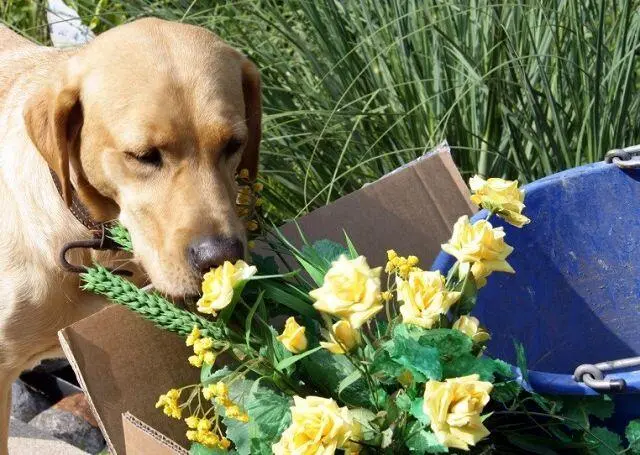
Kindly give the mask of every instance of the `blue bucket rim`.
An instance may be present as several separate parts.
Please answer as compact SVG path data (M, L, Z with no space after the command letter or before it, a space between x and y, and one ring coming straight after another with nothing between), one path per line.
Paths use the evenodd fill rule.
M528 370L528 381L524 379L519 368L512 366L516 381L526 390L533 391L543 394L554 394L592 396L600 395L600 393L581 382L576 381L572 374L554 373L532 370ZM540 179L523 186L522 189L526 192L551 184L560 179L577 176L593 170L604 170L616 165L602 162L589 164L563 171ZM605 379L623 379L626 383L625 390L617 394L640 393L640 370L635 370L605 375ZM454 257L441 250L432 264L430 270L448 271L455 261ZM481 210L470 218L472 222L486 218L488 210Z

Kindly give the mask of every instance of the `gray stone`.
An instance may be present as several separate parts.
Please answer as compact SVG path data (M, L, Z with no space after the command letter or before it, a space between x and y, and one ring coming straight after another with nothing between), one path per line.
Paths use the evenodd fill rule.
M26 385L23 381L18 380L12 384L12 408L11 415L15 418L24 422L28 422L38 414L51 407L53 403L40 393Z
M105 441L99 429L93 426L88 422L82 418L67 411L55 408L50 408L37 416L29 422L30 425L52 435L57 438L77 447L92 454L96 454L102 451L105 446Z

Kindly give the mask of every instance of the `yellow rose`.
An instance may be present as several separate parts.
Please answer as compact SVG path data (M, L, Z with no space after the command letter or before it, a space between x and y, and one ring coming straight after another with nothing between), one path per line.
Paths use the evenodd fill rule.
M483 330L480 326L479 320L472 316L467 316L463 315L453 324L452 328L461 332L472 338L473 341L477 343L482 343L487 341L491 338L489 333Z
M444 382L440 382L431 380L426 384L424 396L424 412L430 417L431 427L440 443L448 447L466 450L491 433L481 422L480 414L490 399L489 395L493 386L490 382L479 381L479 376L476 374L458 378L448 379Z
M454 226L452 236L448 243L442 245L442 249L460 261L460 274L465 275L470 270L476 281L477 286L482 288L486 283L486 279L493 271L516 273L506 260L514 249L503 241L505 234L502 227L494 228L488 221L482 220L476 221L472 226L467 215L459 218Z
M474 176L469 181L470 189L474 193L471 197L471 201L475 204L491 211L495 211L497 215L504 219L511 224L518 227L522 227L531 220L521 213L525 206L523 203L524 197L524 192L518 189L518 181L508 181L497 178L490 178L486 181L478 176Z
M202 285L202 296L197 303L197 310L203 313L215 315L217 311L221 310L227 306L232 302L234 295L234 290L242 285L254 275L257 271L256 266L250 266L242 260L239 260L234 264L226 260L223 265L212 270L205 274Z
M411 271L406 280L399 277L396 278L398 300L404 303L399 308L404 323L417 325L426 328L431 328L439 319L441 314L446 314L451 306L459 300L460 292L448 291L445 285L445 279L439 271L434 272L428 271Z
M317 310L335 315L350 322L352 329L358 329L365 322L371 318L383 308L380 295L380 281L381 267L371 269L368 265L365 257L361 256L351 260L343 255L334 262L325 276L323 286L310 292L310 296L315 300L314 306Z
M283 333L279 336L277 338L284 346L287 350L295 354L303 352L307 349L308 342L305 333L305 327L298 324L293 317L289 317L286 321Z
M294 396L294 404L291 408L292 416L292 423L283 433L279 442L272 446L273 455L333 455L337 449L345 449L348 454L357 454L359 450L359 445L353 442L359 439L361 432L359 423L355 421L346 407L340 408L334 400L313 396L304 397Z
M345 320L341 320L332 325L332 333L330 336L330 342L320 342L320 345L334 354L345 354L345 352L349 352L353 349L360 343L361 339L359 331L352 328L350 323Z

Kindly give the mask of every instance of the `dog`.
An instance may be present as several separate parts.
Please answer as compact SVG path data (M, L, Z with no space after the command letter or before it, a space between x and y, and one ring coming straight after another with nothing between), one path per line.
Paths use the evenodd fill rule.
M236 190L235 175L238 169L248 169L251 179L256 177L261 136L261 93L259 71L249 59L203 28L148 17L111 29L83 47L66 50L38 46L3 27L0 32L0 455L7 455L11 384L23 370L31 368L44 358L61 356L57 338L58 330L103 308L108 302L80 290L79 276L61 268L59 253L67 242L92 239L92 225L117 219L129 230L136 253L131 258L109 251L71 250L67 259L73 264L91 265L93 261L134 271L134 280L142 285L149 281L158 292L177 300L198 294L203 273L227 260L233 261L246 255L246 227L235 211Z

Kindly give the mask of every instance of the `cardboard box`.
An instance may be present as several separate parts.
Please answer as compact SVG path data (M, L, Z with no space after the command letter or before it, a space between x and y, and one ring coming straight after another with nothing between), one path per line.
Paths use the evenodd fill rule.
M160 454L185 454L187 445L184 422L166 417L154 407L157 396L178 384L191 384L198 381L199 371L187 364L186 359L190 353L183 340L175 335L156 328L149 322L122 307L111 306L60 331L59 337L64 350L87 396L112 453L117 455ZM334 202L299 219L299 225L310 240L326 238L342 242L346 231L360 252L366 256L371 264L385 264L385 250L392 248L403 254L415 254L421 258L423 267L430 265L440 249L440 244L448 239L453 225L460 215L473 213L474 208L469 201L468 190L452 161L448 147L444 144L435 151ZM298 236L296 227L290 224L283 227L283 232L295 242Z

